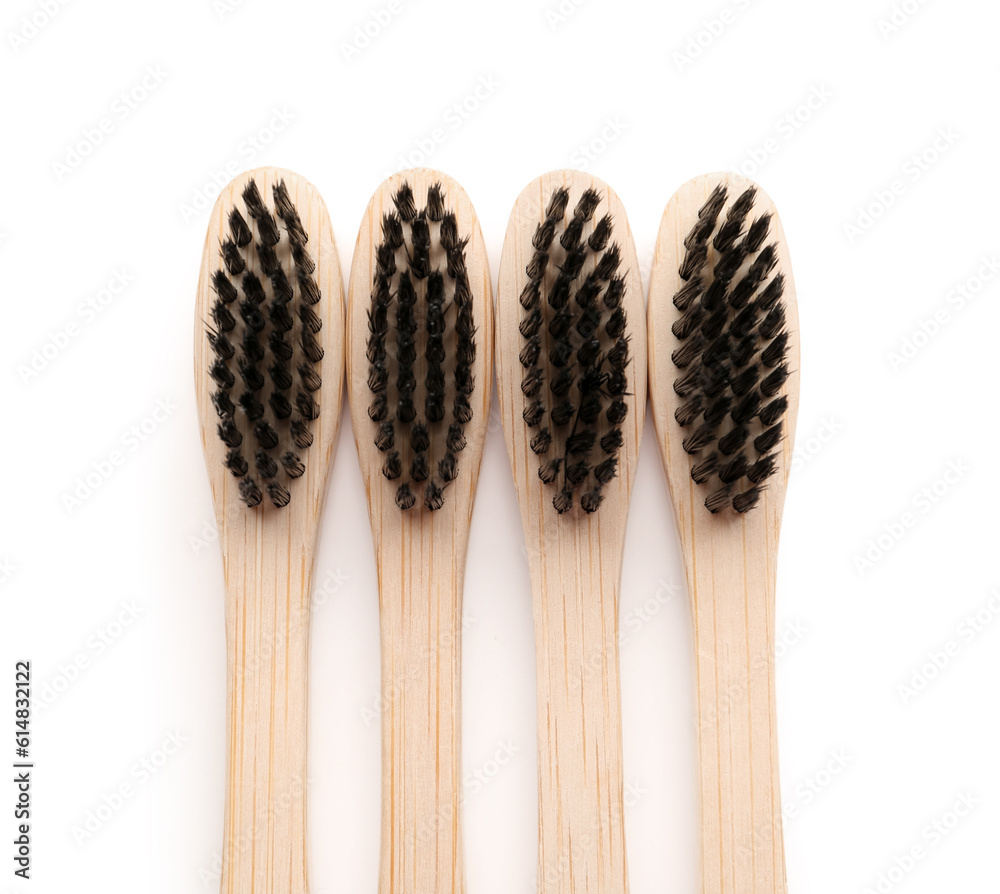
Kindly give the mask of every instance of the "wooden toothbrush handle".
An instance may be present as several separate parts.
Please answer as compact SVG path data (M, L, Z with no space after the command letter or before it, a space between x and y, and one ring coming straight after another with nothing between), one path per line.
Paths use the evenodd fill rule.
M286 556L282 562L226 562L230 570L226 610L227 648L227 750L228 781L225 811L221 893L244 894L266 891L270 894L304 894L308 891L306 856L307 728L307 699L309 588L309 562L293 563Z
M601 568L582 568L583 579L575 579L565 571L547 578L559 587L534 593L538 696L537 709L539 828L539 860L537 888L540 894L626 894L627 874L624 834L620 691L618 659L618 585L600 581Z
M713 550L698 567L692 587L692 599L697 671L697 733L699 742L703 894L782 894L786 892L776 731L774 666L774 550L745 549L741 539L727 544L713 543Z
M434 575L427 566L398 573L380 573L380 599L382 670L382 757L383 765L380 894L460 894L465 891L461 820L462 781L460 727L462 576L446 567Z

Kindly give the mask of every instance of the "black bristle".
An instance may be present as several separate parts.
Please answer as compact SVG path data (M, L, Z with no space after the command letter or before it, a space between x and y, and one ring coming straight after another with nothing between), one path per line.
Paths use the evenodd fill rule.
M424 504L427 509L431 511L435 511L443 507L444 497L442 488L431 480L426 486L424 492Z
M757 460L748 470L746 474L748 479L754 484L759 484L776 472L777 464L777 460L775 454L769 454Z
M282 180L272 186L272 195L277 215L284 225L288 236L289 243L302 251L308 240L308 236L302 224L296 208L289 195L285 182Z
M573 502L573 491L564 489L557 492L553 498L553 506L560 515L572 508Z
M222 388L231 388L235 382L235 378L232 372L223 360L217 358L211 365L209 369L209 373L212 379Z
M375 438L375 444L378 450L382 452L386 452L394 446L395 440L395 430L393 422L390 421L382 424L379 428Z
M251 178L243 192L242 197L247 210L257 226L258 234L262 243L271 246L276 245L280 239L280 234L274 218L269 210L265 206L255 183Z
M278 471L278 466L275 461L265 450L261 449L256 452L254 456L254 461L257 472L263 479L270 479L274 478Z
M618 461L616 457L610 457L597 465L594 470L594 475L597 482L602 485L606 484L614 478L617 472L617 463Z
M247 418L252 422L256 422L262 418L264 411L264 405L250 392L243 392L240 396L238 402Z
M271 393L268 399L268 403L277 420L286 420L291 416L292 410L292 405L286 394L276 391Z
M458 469L456 457L449 451L440 461L438 465L438 474L441 479L446 482L451 482L457 477Z
M570 423L575 415L576 409L572 402L568 400L564 400L553 407L550 413L550 417L553 423L558 426L564 426Z
M435 183L428 189L427 198L427 215L429 219L434 222L440 221L444 215L445 211L444 196L441 183Z
M213 287L223 304L229 304L238 297L238 292L235 286L228 277L225 271L221 270L217 270L212 279Z
M412 189L408 183L404 183L393 197L393 202L402 221L408 223L412 221L416 215L416 209Z
M466 253L471 237L460 233L455 212L449 208L441 183L428 187L426 207L418 209L410 183L403 183L392 198L396 210L383 216L381 242L373 248L375 266L368 319L369 337L366 347L369 389L374 393L368 411L376 426L375 443L386 455L382 474L396 482L396 502L401 510L413 508L421 490L425 509L436 509L443 505L445 486L459 473L456 456L466 445L464 427L473 417L471 397L475 391L476 329ZM524 356L527 377L535 367L540 355L529 348ZM300 404L302 391L295 403L300 413L308 416L308 407ZM537 301L538 293L523 296L527 305Z
M274 428L267 420L261 419L256 422L253 427L253 432L261 447L265 450L271 450L278 446L279 440L278 434Z
M302 476L305 471L305 467L298 455L291 451L286 451L281 456L280 461L288 477L294 479Z
M542 428L530 439L530 447L535 454L541 455L547 453L552 443L552 436L550 430L546 428Z
M275 507L280 508L287 506L290 501L290 492L285 486L278 482L271 481L266 486L267 493L272 502Z
M429 463L426 453L415 453L410 466L410 476L413 481L422 482L428 479L429 473Z
M226 467L230 470L234 477L238 478L247 474L249 467L247 461L238 448L232 448L227 451L225 462Z
M720 481L724 484L731 484L737 481L746 474L748 466L745 454L740 453L719 467L718 474Z
M259 265L262 272L267 276L271 276L281 269L281 267L274 247L259 242L256 247L256 252Z
M767 454L778 444L782 436L782 425L780 422L768 429L754 440L754 447L758 454Z
M218 434L225 445L230 448L239 448L243 441L243 436L231 415L218 422Z
M761 494L761 488L757 487L752 487L746 491L733 497L732 504L735 511L742 514L748 512L757 505Z
M393 451L387 454L383 469L383 475L389 480L397 480L400 476L402 472L402 463L400 455L398 451Z
M775 369L770 373L761 381L760 388L761 393L766 397L773 397L782 387L787 380L790 374L788 367L783 364Z
M718 455L713 452L692 466L691 471L691 476L692 480L699 484L703 484L707 482L716 471L718 467Z
M402 225L399 217L396 214L388 213L383 216L382 225L383 244L393 251L404 245L404 237Z
M708 496L705 501L704 505L712 514L716 514L730 505L730 490L728 486L724 486Z
M731 507L738 513L750 512L759 502L762 483L778 470L779 454L772 452L782 438L782 417L788 406L787 396L780 394L790 374L786 361L790 342L783 301L784 277L780 270L767 282L779 261L778 245L766 244L773 219L770 210L753 217L758 191L751 185L730 202L726 187L719 183L704 204L683 241L685 251L678 270L682 284L672 300L679 313L671 328L678 343L670 355L679 373L673 389L681 400L675 411L675 419L685 432L683 447L692 455L691 478L708 489L704 505L713 514ZM756 459L748 459L747 448L756 452ZM708 246L715 252L709 264Z
M293 419L290 428L293 440L297 447L304 450L311 446L313 442L313 437L310 429L305 420L299 419Z
M240 497L247 506L251 508L258 506L261 502L263 496L257 483L251 476L246 475L240 478L238 488Z
M235 414L236 408L229 393L226 389L221 388L212 394L212 401L217 413L221 419Z
M414 504L416 499L408 483L404 482L397 487L395 498L396 504L402 510L409 510Z
M236 207L231 209L228 220L230 235L237 246L242 247L248 246L252 240L252 232L244 217Z

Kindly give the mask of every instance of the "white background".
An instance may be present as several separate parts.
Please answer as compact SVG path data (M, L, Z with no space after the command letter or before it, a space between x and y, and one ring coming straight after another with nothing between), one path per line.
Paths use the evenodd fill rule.
M797 460L789 488L778 582L778 698L788 877L791 893L995 891L1000 807L997 689L1000 660L998 541L997 279L974 279L1000 249L995 168L1000 155L995 5L981 0L908 0L890 32L891 1L700 0L682 4L620 2L475 4L451 0L364 4L208 0L67 2L46 23L42 0L5 0L0 16L4 183L0 204L2 456L0 673L12 679L15 659L31 658L37 693L56 696L34 710L34 880L15 880L9 842L0 846L0 892L214 892L224 785L224 648L222 577L192 392L192 312L202 243L217 172L278 163L310 177L327 199L345 274L365 204L383 177L409 160L444 169L466 187L480 216L494 272L511 203L528 180L553 167L586 167L610 183L625 201L646 278L662 207L681 182L701 172L739 167L759 180L780 208L796 269L803 362ZM632 894L697 891L695 765L689 613L669 500L651 425L647 425L629 523L621 609L628 850ZM345 410L317 561L311 661L311 874L313 894L376 891L379 845L378 619L373 553L351 429ZM535 874L535 687L529 589L516 502L501 434L494 428L486 448L468 559L463 709L465 770L473 777L506 744L515 756L464 803L470 894L532 894ZM136 791L94 835L78 842L73 831L124 781ZM115 448L125 461L78 506L66 508L64 497ZM134 770L174 733L184 744L145 783ZM952 640L954 653L919 693L899 689ZM80 310L120 269L132 281L96 315ZM938 844L930 831L963 795L977 804ZM925 855L877 889L878 879L917 844ZM379 15L390 22L366 46L357 33ZM865 569L856 562L882 534L884 551ZM1 807L0 842L13 837L12 807ZM908 512L915 519L898 540L885 533ZM1 737L0 766L14 760L11 733ZM0 730L11 722L13 696L0 699ZM132 603L137 617L126 627L108 626ZM145 420L154 431L137 443L127 433ZM105 117L111 126L96 146L91 131ZM932 337L920 325L944 311ZM13 785L3 785L0 804L13 805ZM120 95L147 92L131 109ZM149 423L160 400L173 409ZM978 290L964 306L956 287ZM942 484L950 463L964 471Z

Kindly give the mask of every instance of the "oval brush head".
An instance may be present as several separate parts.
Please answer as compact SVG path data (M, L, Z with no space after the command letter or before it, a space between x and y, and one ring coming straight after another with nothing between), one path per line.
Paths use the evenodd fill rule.
M466 445L465 427L475 415L470 398L477 385L473 370L477 355L476 325L466 254L471 234L461 231L442 184L436 181L418 198L409 182L404 180L392 195L392 206L381 218L381 238L375 250L375 270L371 287L366 354L369 366L367 382L371 397L367 413L373 425L373 442L383 456L382 474L394 487L396 505L406 512L419 504L432 512L442 507L447 489L459 473L461 454Z
M669 357L675 370L672 387L678 401L672 415L683 431L682 447L690 458L690 478L702 488L704 507L713 514L731 509L740 514L753 510L778 466L778 448L784 436L784 419L790 404L784 387L794 369L789 355L790 336L785 299L788 277L782 263L783 246L770 202L759 194L756 184L719 181L688 222L682 223L683 247L679 252L672 298L676 316L670 327L675 344Z
M518 357L523 370L520 386L525 402L521 416L532 432L530 448L539 458L538 476L552 490L552 504L560 515L577 503L587 513L595 512L602 504L604 487L617 475L619 451L623 442L621 427L629 412L627 369L631 359L628 319L623 301L626 291L626 274L611 212L594 215L604 199L600 190L589 186L572 199L566 185L552 187L531 239L532 253L524 269L519 301L522 311L518 328L523 342Z
M218 416L217 433L226 449L224 464L237 481L240 499L251 509L265 502L281 509L289 504L294 481L304 475L309 449L314 439L313 426L320 413L317 394L322 385L324 350L319 336L324 322L317 308L321 298L309 236L283 177L279 177L263 192L252 174L229 207L211 279L212 300L206 338L214 356L207 370L216 387L210 398Z

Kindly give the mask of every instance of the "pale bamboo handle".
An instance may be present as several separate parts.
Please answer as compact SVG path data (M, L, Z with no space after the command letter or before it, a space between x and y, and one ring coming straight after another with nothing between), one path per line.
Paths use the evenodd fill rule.
M698 584L694 612L698 691L698 736L700 757L703 894L782 894L786 893L775 714L774 655L774 570L761 565L757 570L745 568L742 579Z
M242 580L243 592L231 590L226 602L228 684L227 689L228 788L225 813L221 894L248 894L265 890L271 894L306 894L308 886L306 858L308 585L300 592L275 594L273 582L257 582Z
M460 639L462 616L460 580L445 574L430 583L432 593L420 588L420 581L404 574L398 589L381 595L383 802L380 894L462 894L465 890L461 824L461 654Z
M588 586L565 585L562 591L536 597L536 650L538 683L539 891L545 894L626 894L627 874L624 837L620 691L618 661L617 591L601 593Z

